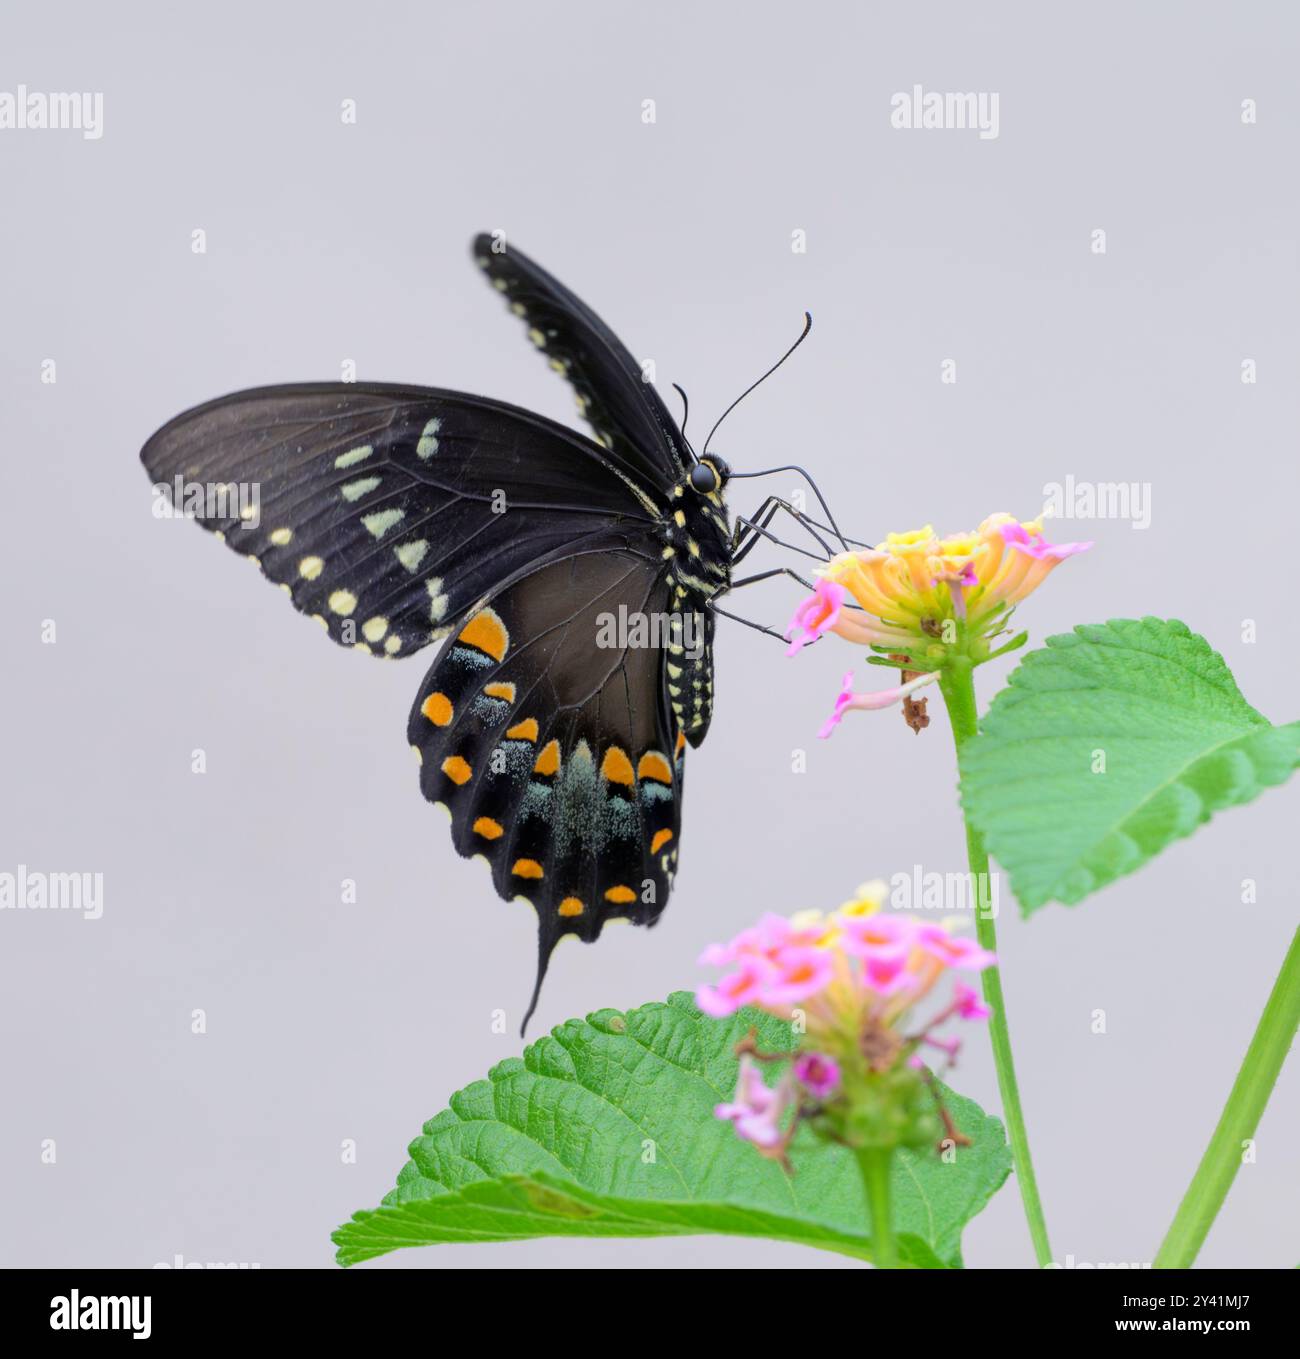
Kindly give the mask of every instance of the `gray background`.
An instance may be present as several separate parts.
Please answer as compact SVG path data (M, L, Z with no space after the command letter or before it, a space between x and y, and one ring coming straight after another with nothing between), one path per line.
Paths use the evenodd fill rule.
M1098 547L1062 569L1019 615L1036 639L1077 622L1152 612L1182 617L1221 647L1249 699L1277 721L1295 717L1296 17L1290 5L626 5L13 6L4 17L0 88L103 90L106 135L0 131L4 687L0 865L104 872L103 919L3 912L0 963L4 1114L0 1127L0 1258L9 1265L146 1265L172 1259L328 1266L331 1228L387 1191L422 1120L519 1044L489 1029L494 1007L517 1016L533 975L533 914L495 899L482 867L455 857L442 819L420 798L403 728L424 661L385 666L333 648L274 591L190 525L155 521L136 451L154 427L187 405L250 384L358 374L490 392L568 421L573 404L467 261L471 232L500 226L601 310L636 352L691 391L698 432L793 339L806 306L817 325L799 356L731 419L715 447L740 468L804 459L858 535L1038 510L1044 482L1064 478L1150 481L1154 522L1073 525ZM1293 838L1300 793L1294 784L1229 815L1081 907L1001 918L1001 945L1025 1099L1057 1259L1148 1261L1200 1156L1297 918ZM680 886L661 925L558 953L535 1030L606 1004L632 1005L696 983L696 952L768 909L834 905L867 875L963 867L945 720L915 739L896 714L854 715L828 744L813 736L854 653L834 642L792 662L764 638L731 626L719 639L719 715L691 765ZM1298 1086L1290 1070L1202 1257L1203 1264L1295 1264ZM853 1266L796 1247L706 1238L660 1243L539 1243L402 1252L384 1266ZM892 130L888 98L912 87L999 92L1002 135ZM966 1233L970 1264L1023 1267L1032 1258L1013 1183ZM953 1084L998 1109L987 1045L975 1034ZM779 585L743 607L783 626L796 596ZM985 700L1006 675L1005 663L980 672ZM1241 99L1258 100L1258 126L1240 124ZM790 774L793 748L809 748L808 773ZM1239 903L1242 878L1258 880L1258 904ZM358 125L340 124L342 99L358 100ZM958 384L940 385L942 359L958 360Z

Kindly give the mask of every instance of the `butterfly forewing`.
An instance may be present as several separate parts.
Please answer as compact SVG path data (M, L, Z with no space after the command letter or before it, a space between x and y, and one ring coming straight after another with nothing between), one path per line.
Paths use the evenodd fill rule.
M182 414L154 435L141 454L152 479L196 506L199 521L289 591L296 608L321 620L334 640L385 655L408 654L439 638L472 605L513 572L606 531L612 522L651 528L647 500L592 442L550 421L502 403L435 389L338 383L265 388L239 393ZM248 489L242 496L212 494L221 487Z
M501 239L484 233L473 241L474 258L526 327L529 338L573 388L578 408L601 444L642 477L661 487L672 484L690 463L681 434L654 387L638 363L610 329L584 302L517 248Z

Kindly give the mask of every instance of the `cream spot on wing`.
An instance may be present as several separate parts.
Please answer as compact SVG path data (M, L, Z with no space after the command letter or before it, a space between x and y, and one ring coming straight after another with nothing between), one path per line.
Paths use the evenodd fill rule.
M334 468L341 470L352 467L366 460L373 452L373 445L363 445L342 454L334 460Z
M359 651L367 655L373 654L369 645L364 642L358 642L354 644L352 649Z
M438 642L443 640L451 634L452 628L448 625L432 629L429 634L429 640L433 642Z
M318 614L314 614L310 617L317 622L328 632L328 623L324 616Z
M419 747L411 744L410 749L416 761L417 765L422 765L423 761L422 751Z
M366 641L377 644L385 635L388 629L388 620L381 616L376 616L366 620L362 627L362 634Z
M225 536L224 532L218 530L214 532L214 536L218 542L225 543Z
M352 592L345 589L341 589L333 592L329 597L328 604L331 611L342 616L347 616L351 614L357 605L357 597Z
M320 575L324 566L323 559L318 556L309 556L302 559L299 564L299 575L308 580L316 580Z
M341 494L346 501L353 503L380 485L382 479L376 476L371 476L347 483L341 489Z
M427 553L429 545L426 540L422 539L400 545L394 549L395 556L401 565L412 574L416 572L421 562Z
M388 636L384 643L384 651L390 656L396 654L400 649L402 644L402 640L397 634L393 633Z
M274 545L280 547L286 546L292 541L293 535L293 529L286 527L281 527L273 531L270 535L270 542Z
M430 617L433 622L438 623L445 617L449 601L447 596L443 591L443 583L441 578L432 578L425 582L430 599Z
M404 519L405 515L405 509L394 507L385 510L376 512L363 516L362 522L370 534L377 539L382 538L386 532Z
M441 420L435 417L427 422L418 441L416 452L419 458L426 461L438 451L439 442L436 436L441 428Z

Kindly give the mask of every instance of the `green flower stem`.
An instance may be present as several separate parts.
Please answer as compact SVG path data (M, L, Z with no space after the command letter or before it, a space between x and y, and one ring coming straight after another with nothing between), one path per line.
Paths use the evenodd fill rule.
M893 1231L890 1192L890 1181L893 1154L892 1150L865 1148L855 1152L862 1176L871 1223L872 1259L877 1268L894 1269L899 1267L896 1244Z
M1046 1267L1052 1260L1046 1224L1036 1182L1019 1094L999 967L986 968L981 975L984 998L992 1010L989 1029L1006 1125L1025 1213L1038 1264ZM978 724L973 678L974 664L968 656L952 655L940 676L939 685L948 711L957 749L977 734ZM967 857L977 892L976 930L980 945L991 952L997 951L995 922L988 908L989 861L983 838L966 817Z
M1242 1143L1252 1139L1300 1023L1300 930L1296 931L1213 1135L1153 1263L1155 1268L1175 1269L1191 1267L1231 1187L1241 1161Z

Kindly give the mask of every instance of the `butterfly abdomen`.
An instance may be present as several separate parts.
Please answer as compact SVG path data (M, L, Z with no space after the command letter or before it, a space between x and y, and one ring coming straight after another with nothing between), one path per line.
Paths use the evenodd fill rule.
M668 623L669 637L665 670L668 698L678 727L694 747L702 743L711 719L713 702L712 617L708 602L730 585L729 534L725 506L720 493L698 494L686 479L673 488L671 506L661 523L666 580L670 586L672 607Z

